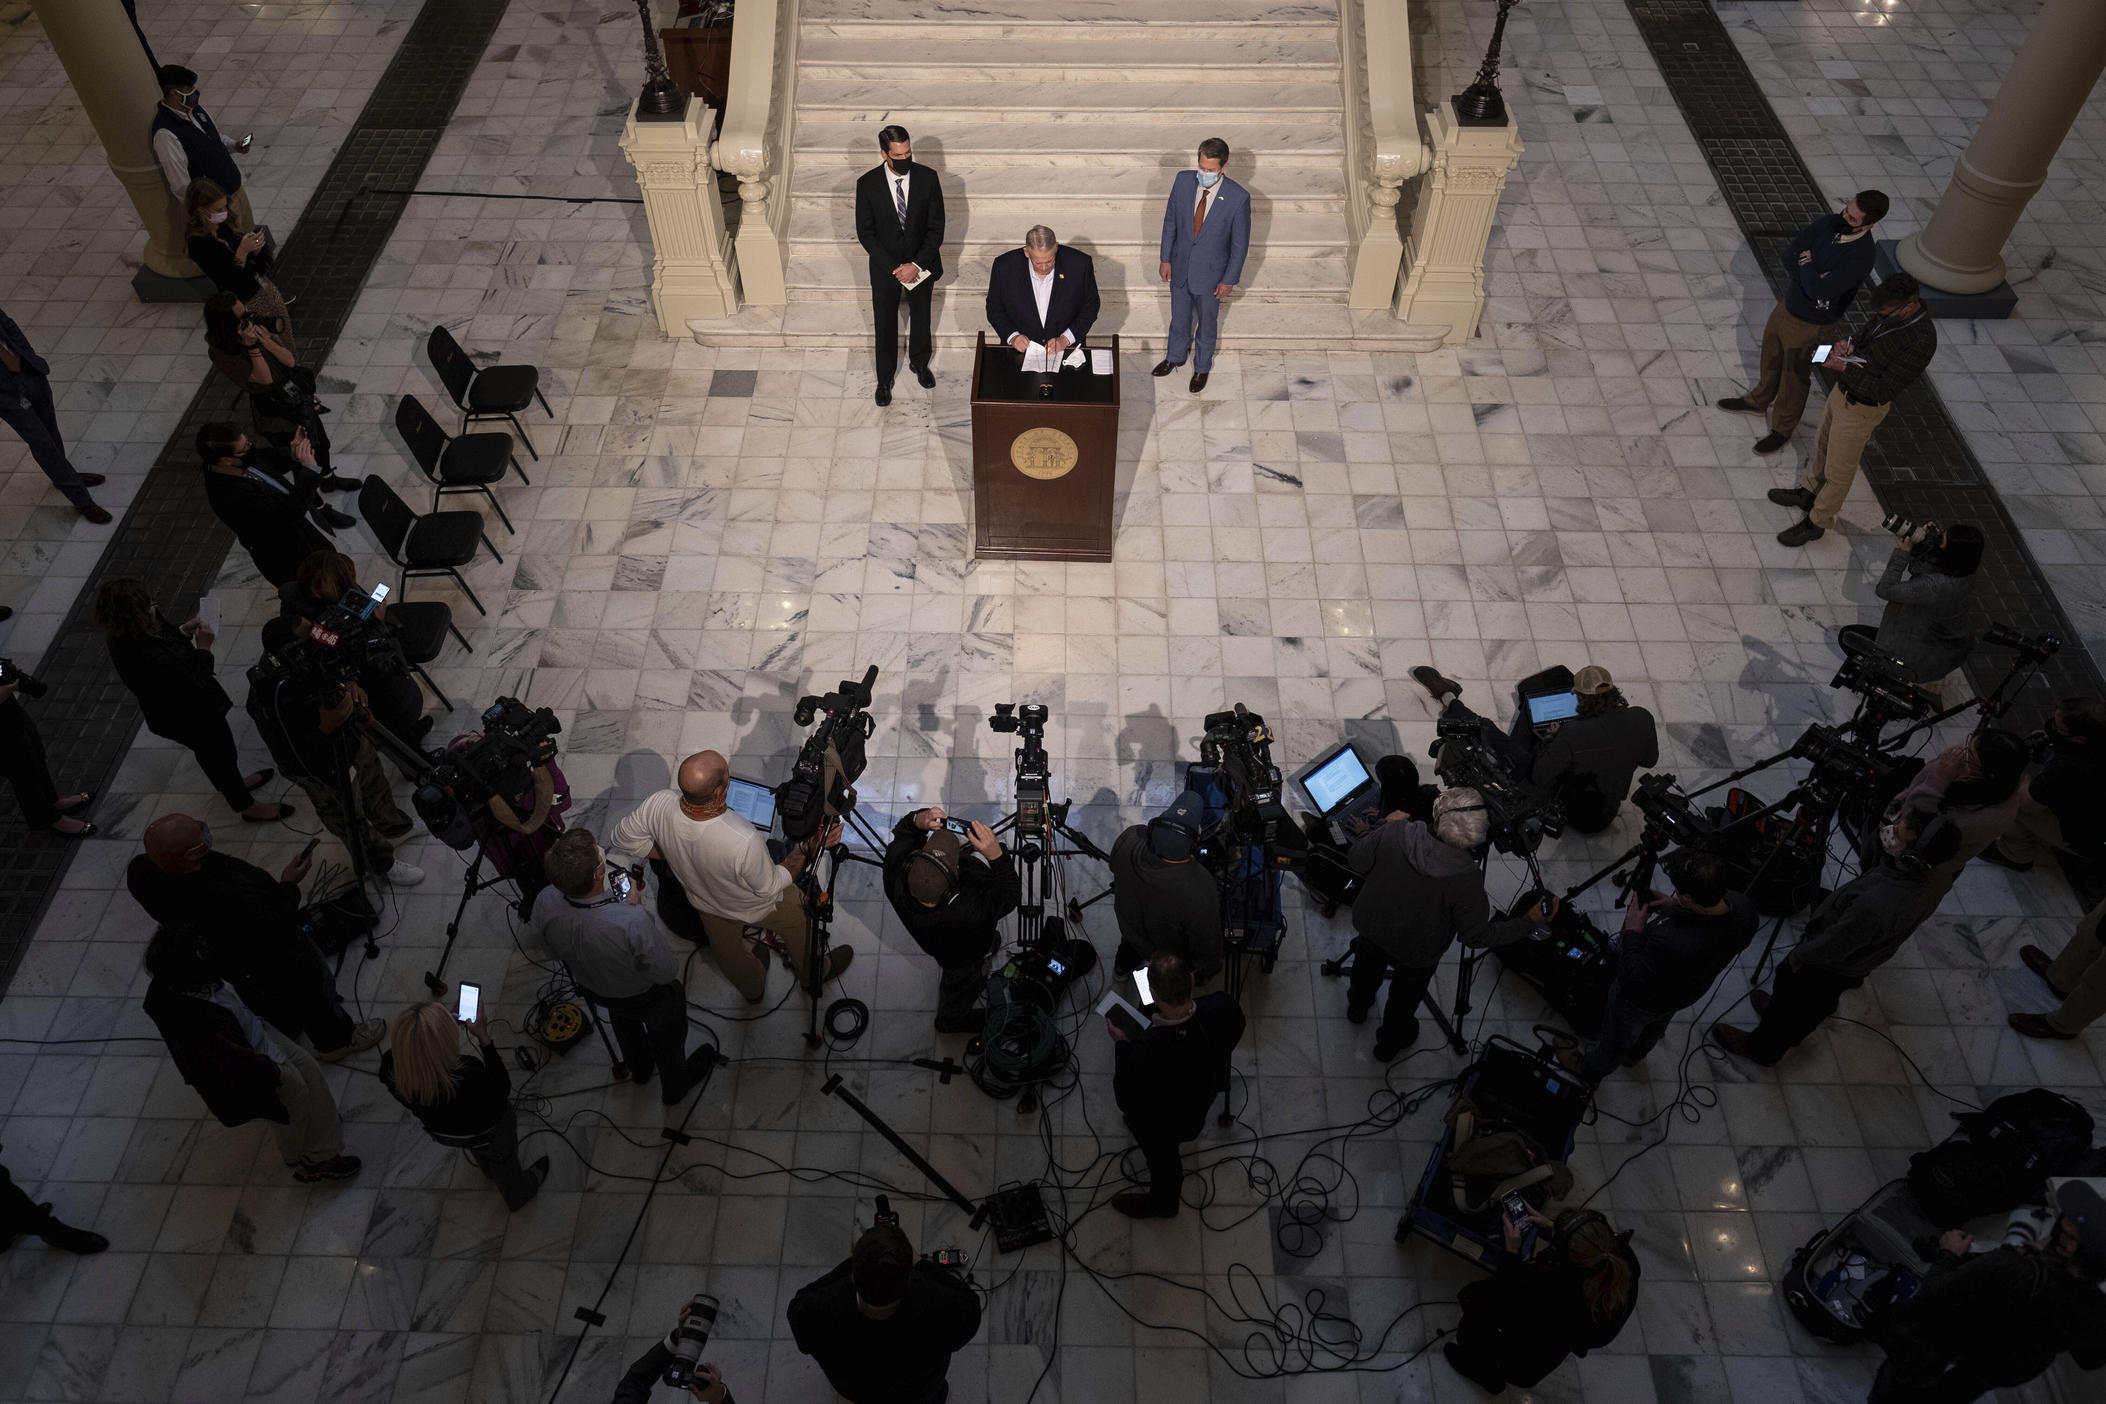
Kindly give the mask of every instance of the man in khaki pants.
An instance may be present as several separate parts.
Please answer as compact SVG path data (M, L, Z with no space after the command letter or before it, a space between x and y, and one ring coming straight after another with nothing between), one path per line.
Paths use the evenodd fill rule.
M1757 453L1773 453L1787 444L1803 414L1810 388L1812 355L1818 345L1829 340L1874 264L1875 248L1871 226L1889 210L1888 197L1877 189L1858 192L1839 214L1818 217L1793 240L1785 255L1786 288L1763 330L1758 384L1743 395L1717 400L1718 407L1731 411L1767 414L1768 433L1753 446Z
M672 899L658 909L674 932L695 940L694 925L682 908L691 907L722 970L748 1003L758 1003L765 997L766 965L746 946L745 929L753 926L779 937L801 980L805 972L809 923L804 898L793 880L820 850L839 841L840 825L834 822L776 862L760 830L728 806L729 766L722 754L708 750L688 757L679 768L676 787L650 796L615 828L608 846L610 853L661 859L673 882L660 890ZM847 968L855 953L843 945L829 952L824 978L833 979Z
M1840 378L1827 398L1812 454L1796 488L1774 488L1767 494L1771 502L1803 511L1806 517L1777 535L1781 545L1796 547L1811 543L1833 527L1858 471L1862 450L1897 398L1922 375L1935 353L1938 338L1915 279L1899 271L1880 284L1872 298L1871 316L1857 334L1836 343L1826 364L1840 367Z

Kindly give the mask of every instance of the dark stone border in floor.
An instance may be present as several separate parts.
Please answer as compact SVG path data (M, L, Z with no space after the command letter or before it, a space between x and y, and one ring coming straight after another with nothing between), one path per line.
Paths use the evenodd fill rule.
M2106 696L2106 686L1984 470L1926 376L1900 398L1866 449L1861 468L1886 510L1944 522L1971 521L1983 530L1987 545L1976 596L1982 618L2031 634L2054 633L2066 644L2021 696L2007 722L2024 730L2041 724L2055 698L2076 693ZM1706 0L1625 0L1765 275L1780 294L1784 283L1783 255L1791 237L1818 215L1836 208L1812 177L1722 23ZM2008 650L1984 646L1968 661L1966 674L1979 690L1995 686L2013 657Z
M432 153L510 0L426 0L284 245L280 283L298 299L295 321L303 362L321 368L407 201L401 196L361 194L368 187L411 188ZM87 788L103 795L136 734L141 714L116 676L93 614L93 596L104 578L138 576L171 612L186 611L217 576L234 539L212 514L200 486L193 442L199 426L212 419L248 420L227 383L212 373L204 381L121 520L36 670L50 693L27 704L38 723L61 791ZM30 830L13 814L0 829L0 995L4 993L77 844ZM232 676L222 680L238 703L245 688Z

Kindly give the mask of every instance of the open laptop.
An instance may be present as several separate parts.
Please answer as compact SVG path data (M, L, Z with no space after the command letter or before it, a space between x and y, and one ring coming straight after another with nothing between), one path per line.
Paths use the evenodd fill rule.
M776 799L774 787L732 776L728 782L728 800L730 809L745 818L757 828L764 831L771 830L774 823Z
M1378 788L1376 781L1350 742L1343 742L1302 769L1293 777L1320 816L1330 820L1371 796Z

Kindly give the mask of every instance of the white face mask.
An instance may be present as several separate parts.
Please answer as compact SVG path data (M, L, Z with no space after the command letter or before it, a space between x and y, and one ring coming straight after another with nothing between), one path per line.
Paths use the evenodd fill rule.
M1203 188L1212 188L1221 178L1220 172L1209 172L1201 170L1196 173L1198 184Z
M1904 854L1908 846L1903 840L1895 824L1890 823L1882 826L1879 831L1880 842L1884 851L1890 856L1898 858Z
M224 223L228 218L228 211L218 211L210 213L206 216L209 223L216 225Z

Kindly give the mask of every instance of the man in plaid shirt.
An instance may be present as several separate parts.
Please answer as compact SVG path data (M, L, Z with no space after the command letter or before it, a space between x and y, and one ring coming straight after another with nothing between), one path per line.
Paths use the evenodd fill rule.
M1840 371L1840 379L1827 398L1813 453L1796 488L1775 488L1767 495L1772 502L1804 512L1804 518L1778 534L1779 543L1797 548L1818 539L1833 526L1856 475L1863 448L1896 399L1924 373L1937 348L1937 336L1915 279L1899 271L1882 282L1873 295L1869 320L1852 336L1835 344L1825 364Z

